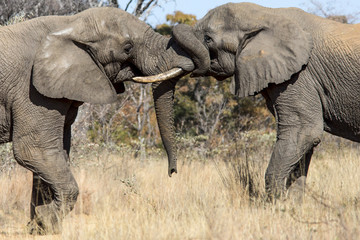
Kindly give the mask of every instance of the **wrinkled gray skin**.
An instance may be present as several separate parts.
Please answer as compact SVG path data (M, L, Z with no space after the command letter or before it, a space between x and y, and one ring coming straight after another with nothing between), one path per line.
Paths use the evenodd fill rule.
M196 65L195 75L214 75L219 81L234 75L236 96L243 97L260 93L266 98L267 107L276 118L277 126L277 140L265 176L266 190L271 198L289 193L297 199L302 197L310 162L314 147L319 144L321 135L324 130L330 133L360 143L360 24L352 25L343 24L309 14L297 8L271 9L248 3L230 3L213 9L193 27L178 25L173 30L173 35L176 40L190 55Z
M177 66L191 72L193 68L192 60L183 57L171 40L156 33L146 24L122 10L113 8L101 8L88 10L73 16L56 16L42 17L7 27L0 27L0 143L12 141L15 159L20 165L33 172L33 187L31 203L31 221L29 225L32 232L55 233L60 231L61 220L74 206L79 192L77 184L69 168L69 158L71 131L71 126L77 114L78 108L83 102L96 103L110 103L116 100L116 94L125 91L123 81L130 80L133 76L154 75ZM153 88L157 115L161 119L163 114L169 114L168 108L172 109L170 98L177 79L154 84ZM169 132L173 131L171 119L160 126L161 135L165 131L164 143L169 156L171 172L176 171L176 156L173 149L169 148L169 142L173 141ZM172 119L172 115L165 118Z

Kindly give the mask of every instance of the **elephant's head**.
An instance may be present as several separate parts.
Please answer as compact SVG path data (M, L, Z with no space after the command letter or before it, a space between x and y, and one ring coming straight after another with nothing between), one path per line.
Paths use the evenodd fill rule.
M295 23L288 18L274 12L274 9L266 8L251 3L229 3L213 9L193 27L181 24L174 27L173 36L182 48L186 50L193 60L196 66L193 75L211 75L220 80L235 75L235 94L241 97L257 94L271 83L278 84L290 79L292 75L300 71L304 65L308 62L313 45L311 36Z
M148 25L122 10L113 8L97 8L88 10L70 17L60 17L49 24L50 18L43 18L44 24L49 29L47 35L41 43L36 53L33 68L32 83L41 94L53 98L65 98L82 102L97 103L109 103L116 100L116 94L125 91L123 81L132 80L134 77L161 74L148 82L173 78L184 72L193 71L194 65L190 59L171 39L162 36L151 29ZM160 132L169 157L169 173L176 172L176 153L174 141L174 128L170 121L160 121L165 117L172 120L172 98L175 86L176 78L162 83L155 83L153 87L156 111L159 121Z

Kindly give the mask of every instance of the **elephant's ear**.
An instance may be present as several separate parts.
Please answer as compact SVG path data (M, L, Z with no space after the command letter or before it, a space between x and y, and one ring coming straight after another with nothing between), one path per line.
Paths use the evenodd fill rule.
M245 39L238 48L236 55L235 84L235 95L242 97L256 94L265 88L271 83L279 84L290 79L292 75L300 71L304 65L308 63L313 44L311 35L303 30L297 25L284 17L274 16L270 16L264 26L260 26L255 30L246 34Z
M101 65L96 63L86 51L86 45L80 44L78 41L79 36L74 36L73 27L50 34L43 40L34 60L33 69L32 82L36 89L42 94L51 98L65 98L82 102L97 103L110 103L116 101L116 92L110 81L106 75Z

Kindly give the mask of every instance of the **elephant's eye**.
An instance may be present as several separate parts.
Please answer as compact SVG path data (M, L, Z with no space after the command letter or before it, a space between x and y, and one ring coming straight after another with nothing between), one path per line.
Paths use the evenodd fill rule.
M209 44L210 43L213 41L211 37L207 35L204 36L204 41Z
M131 43L127 43L129 44L126 44L124 48L124 52L127 54L131 54L130 53L133 48L133 45Z

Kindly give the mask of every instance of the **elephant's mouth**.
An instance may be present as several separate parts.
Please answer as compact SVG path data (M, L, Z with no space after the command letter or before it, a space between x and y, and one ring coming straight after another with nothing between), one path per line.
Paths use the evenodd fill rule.
M114 79L109 78L114 82L117 82L132 81L133 78L139 76L144 76L140 70L135 66L131 64L127 63L123 63L125 64L121 64L121 65L117 72L115 74L115 78L113 74L112 76Z
M228 74L230 73L226 72L221 68L216 67L214 68L211 66L209 70L206 75L209 76L211 76L215 78L219 81L222 81L233 75L234 74Z
M105 65L104 68L105 72L107 76L113 83L115 79L116 79L119 72L121 68L121 64L117 62L112 62L110 63Z
M124 93L125 91L125 87L124 82L127 81L132 81L132 78L136 76L142 76L142 74L136 67L126 63L125 64L121 64L117 62L116 62L108 64L104 68L106 73L108 77L112 83L117 93Z
M218 74L218 73L215 75L209 75L212 76L218 81L222 81L230 77L230 76L223 74L225 75Z
M222 81L234 75L234 66L231 65L233 64L220 64L220 62L218 58L211 58L210 65L210 67L206 75L215 77L218 81ZM229 63L231 60L232 59L229 59Z

